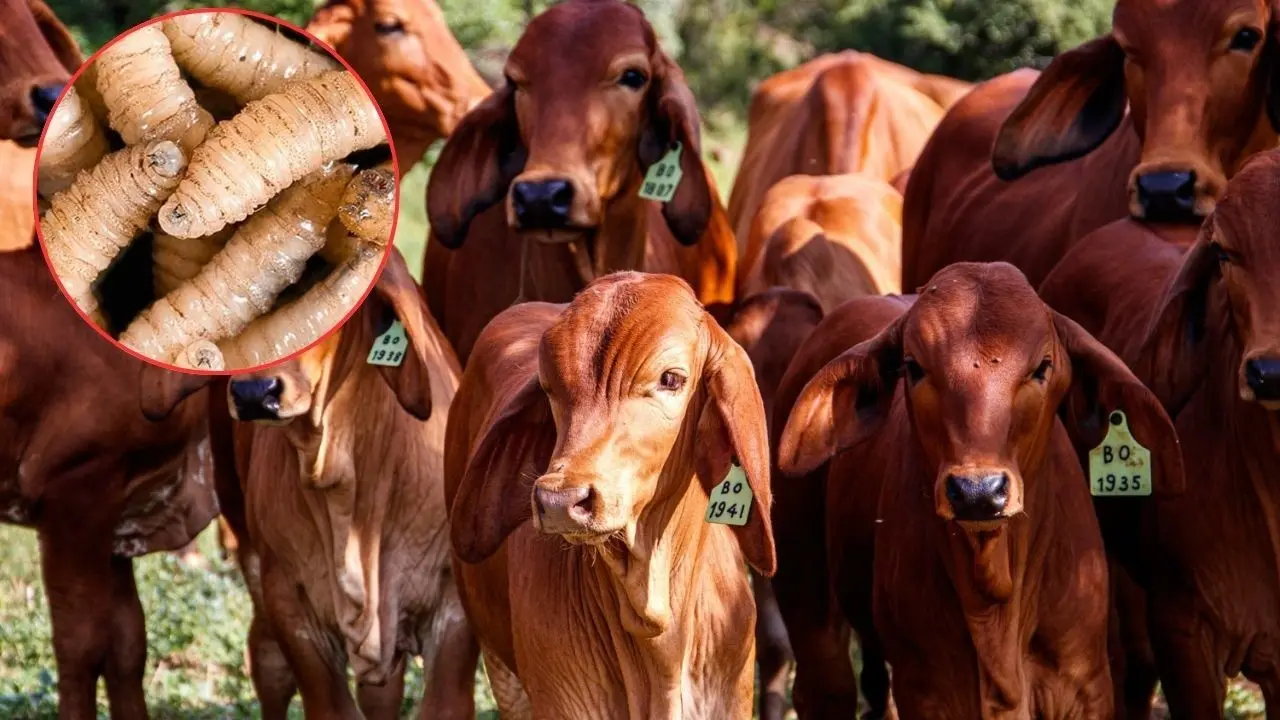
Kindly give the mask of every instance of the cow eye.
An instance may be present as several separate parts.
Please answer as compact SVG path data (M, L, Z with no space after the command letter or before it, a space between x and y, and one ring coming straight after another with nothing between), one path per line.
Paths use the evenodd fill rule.
M405 29L403 23L399 18L382 18L375 21L374 26L375 32L379 35L389 35L403 33Z
M648 81L648 77L642 71L635 69L626 69L619 77L618 84L629 89L636 90L643 88Z
M1229 48L1230 51L1252 52L1262 40L1262 32L1252 27L1247 27L1239 30L1232 38Z
M1049 372L1053 366L1051 359L1046 356L1032 373L1030 378L1043 383L1047 378Z
M1215 254L1217 261L1221 264L1228 264L1232 260L1230 252L1224 248L1221 244L1214 242L1216 243L1212 243L1212 248Z
M683 388L686 381L685 376L678 372L673 370L669 370L662 373L659 380L659 386L662 390L673 393L678 392Z
M925 376L925 371L914 358L907 357L904 361L904 372L913 385L923 380Z

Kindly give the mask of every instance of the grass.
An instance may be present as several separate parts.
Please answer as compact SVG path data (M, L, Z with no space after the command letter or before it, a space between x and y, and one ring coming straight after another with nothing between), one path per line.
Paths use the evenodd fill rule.
M200 536L199 545L210 566L202 569L188 566L169 553L147 556L134 564L147 621L148 649L147 696L154 719L236 719L260 716L245 666L244 643L251 614L250 601L234 565L219 560L212 527ZM39 720L56 718L57 697L51 635L34 532L0 524L0 717ZM429 165L423 162L404 177L401 188L402 200L395 242L416 275L421 265L428 230L423 201ZM705 133L703 150L714 177L726 200L745 139L745 129L729 125ZM1238 682L1230 686L1226 703L1227 717L1236 720L1262 719L1265 708L1256 686ZM421 666L411 663L402 716L410 717L423 690ZM476 702L480 718L497 718L496 710L482 673L478 673ZM106 718L105 695L99 690L99 715ZM290 717L302 718L300 701L294 700Z

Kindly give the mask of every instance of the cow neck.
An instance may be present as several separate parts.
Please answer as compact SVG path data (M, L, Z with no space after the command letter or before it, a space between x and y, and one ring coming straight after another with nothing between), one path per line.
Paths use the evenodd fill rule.
M413 479L404 475L414 470L400 463L415 438L406 436L393 414L386 413L387 402L395 402L372 366L365 365L361 349L368 347L372 339L364 307L339 331L337 346L327 360L314 394L312 412L288 426L304 477L302 498L322 546L327 567L328 589L348 657L359 682L384 683L391 670L393 650L382 627L380 569L382 532L391 503L388 495L396 483L378 483L379 479L395 476L397 483L413 484ZM359 448L363 464L356 468L355 448Z

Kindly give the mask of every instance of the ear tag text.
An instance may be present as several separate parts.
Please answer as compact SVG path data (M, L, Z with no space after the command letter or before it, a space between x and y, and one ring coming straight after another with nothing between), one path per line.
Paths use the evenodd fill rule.
M711 491L705 521L709 523L715 523L736 526L744 526L747 522L753 499L753 494L743 469L734 463L722 482Z
M403 363L408 347L408 342L404 327L399 320L395 320L385 332L376 337L366 360L367 364L372 365L398 367Z
M674 148L669 151L657 162L648 169L639 193L640 198L667 203L673 199L682 177L682 173L680 161L682 149L682 143L677 143Z
M1123 496L1150 496L1152 492L1154 478L1150 451L1138 443L1130 431L1125 414L1117 409L1110 414L1107 434L1099 446L1089 452L1089 475L1091 494L1100 497Z

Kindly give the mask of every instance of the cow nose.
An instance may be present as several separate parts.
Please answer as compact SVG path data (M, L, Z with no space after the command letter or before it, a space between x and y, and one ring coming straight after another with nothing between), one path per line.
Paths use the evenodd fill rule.
M1253 392L1256 399L1261 400L1280 400L1280 360L1267 358L1254 358L1246 362L1245 373L1246 382Z
M34 113L34 117L37 125L43 126L51 113L56 102L61 93L64 86L59 84L32 87L30 97Z
M282 385L278 377L234 380L229 383L229 393L236 410L237 417L243 421L279 419Z
M1195 218L1196 190L1196 175L1192 172L1153 172L1139 176L1136 183L1139 204L1144 210L1144 219L1150 221L1184 221Z
M973 477L958 475L948 475L946 482L946 495L951 504L954 516L959 520L977 521L994 519L1000 517L1008 502L1008 477L1006 473L997 473Z
M551 491L540 487L535 489L534 496L543 531L547 533L561 533L582 532L594 514L595 492L589 487L580 486Z
M523 229L557 229L567 227L574 197L573 187L568 181L561 179L546 180L515 183L512 188L513 207L519 227Z

